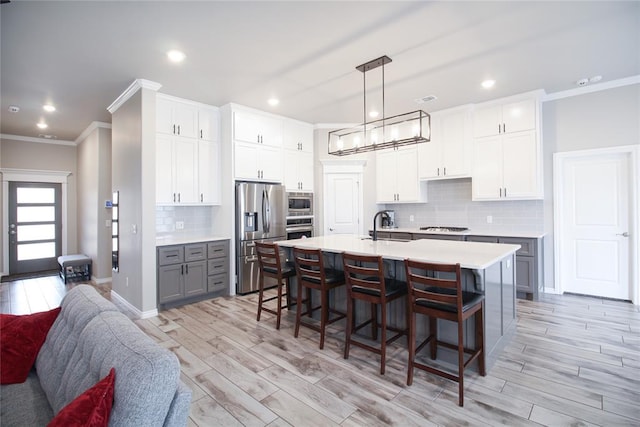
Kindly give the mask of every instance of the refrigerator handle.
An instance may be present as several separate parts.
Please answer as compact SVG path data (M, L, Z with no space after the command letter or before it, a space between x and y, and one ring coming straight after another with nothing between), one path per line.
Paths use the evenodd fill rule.
M266 189L262 191L264 196L263 204L265 211L264 220L265 228L264 232L269 233L270 231L271 220L270 209L270 202L268 192Z

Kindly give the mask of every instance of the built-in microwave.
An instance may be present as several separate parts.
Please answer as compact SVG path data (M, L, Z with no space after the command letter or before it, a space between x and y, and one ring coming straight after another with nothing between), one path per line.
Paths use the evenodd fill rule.
M301 216L299 215L312 216L313 214L313 193L297 192L287 192L288 206L288 211L287 216Z

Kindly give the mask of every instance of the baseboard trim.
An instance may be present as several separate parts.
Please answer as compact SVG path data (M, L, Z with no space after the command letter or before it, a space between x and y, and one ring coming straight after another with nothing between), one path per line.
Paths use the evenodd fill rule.
M91 277L92 281L99 285L107 283L109 283L113 280L112 279L111 277L105 278L98 278L94 276Z
M140 319L144 319L157 316L159 311L156 309L145 311L144 312L140 310L114 291L111 289L111 296L112 300L115 300L123 305L133 314Z
M544 289L544 293L549 294L559 294L558 290L556 288L546 287Z

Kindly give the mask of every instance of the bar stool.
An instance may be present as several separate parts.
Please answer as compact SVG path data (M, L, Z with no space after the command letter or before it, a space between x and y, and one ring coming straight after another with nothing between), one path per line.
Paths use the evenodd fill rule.
M344 275L339 271L325 268L322 251L318 249L306 249L294 247L293 252L297 278L297 300L296 323L294 337L298 337L300 325L306 326L321 333L319 348L323 350L326 326L347 317L344 313L330 307L329 300L329 291L345 284ZM320 326L302 320L302 315L311 317L314 310L321 310ZM319 290L321 298L320 306L312 307L311 290ZM302 313L302 302L306 302L306 311ZM305 299L301 298L304 290L306 295ZM336 314L334 318L330 318L331 313Z
M295 276L295 267L290 263L283 263L278 245L274 243L260 242L256 242L256 249L258 257L260 270L259 283L259 296L257 316L257 321L260 321L261 313L263 311L276 315L276 329L280 328L281 315L282 309L282 296L286 297L287 308L291 308L290 289L290 278ZM265 281L265 277L275 279L277 288L277 296L264 298ZM264 303L274 300L277 299L277 306L276 310L264 306ZM286 292L283 293L283 286L286 286Z
M418 262L406 259L405 264L407 282L409 291L408 295L409 323L409 347L407 385L411 385L413 380L413 369L418 368L459 383L459 406L463 406L464 370L473 360L478 359L480 375L485 376L484 331L483 319L484 305L484 295L463 291L461 284L461 271L460 264L438 264ZM436 359L438 345L458 351L458 370L457 375L415 361L415 355L429 342L431 359ZM457 323L458 340L456 345L438 340L437 331L437 319L445 319ZM429 317L429 335L416 349L416 314L422 314ZM475 317L475 349L464 348L464 321L471 316ZM455 279L440 278L443 273L455 273ZM434 278L426 275L427 271L433 272ZM465 361L464 353L470 354L469 358Z
M344 358L348 360L350 347L352 344L381 355L381 365L380 374L385 374L386 346L406 334L408 330L387 326L387 303L402 297L406 295L407 291L406 282L384 277L384 267L382 257L378 256L366 256L347 253L342 253L347 287L347 325L345 337L345 345ZM372 340L377 340L378 326L381 330L381 340L379 349L358 340L353 340L351 334L371 323ZM356 300L360 300L371 304L371 318L357 326L354 313ZM398 333L387 340L387 329ZM381 306L381 318L379 323L377 317L377 305Z

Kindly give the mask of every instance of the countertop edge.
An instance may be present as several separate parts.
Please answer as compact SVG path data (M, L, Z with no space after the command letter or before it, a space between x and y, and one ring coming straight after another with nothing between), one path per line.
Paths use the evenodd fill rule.
M210 242L230 240L230 237L218 236L170 236L165 237L156 237L156 247L162 247L167 246Z
M423 234L434 235L457 236L485 236L489 237L493 236L498 237L523 238L543 238L549 233L545 232L527 231L523 232L492 230L469 230L462 232L442 232L422 230L414 228L406 228L401 227L397 228L382 228L377 230L383 232L400 233ZM369 230L371 233L372 229Z

